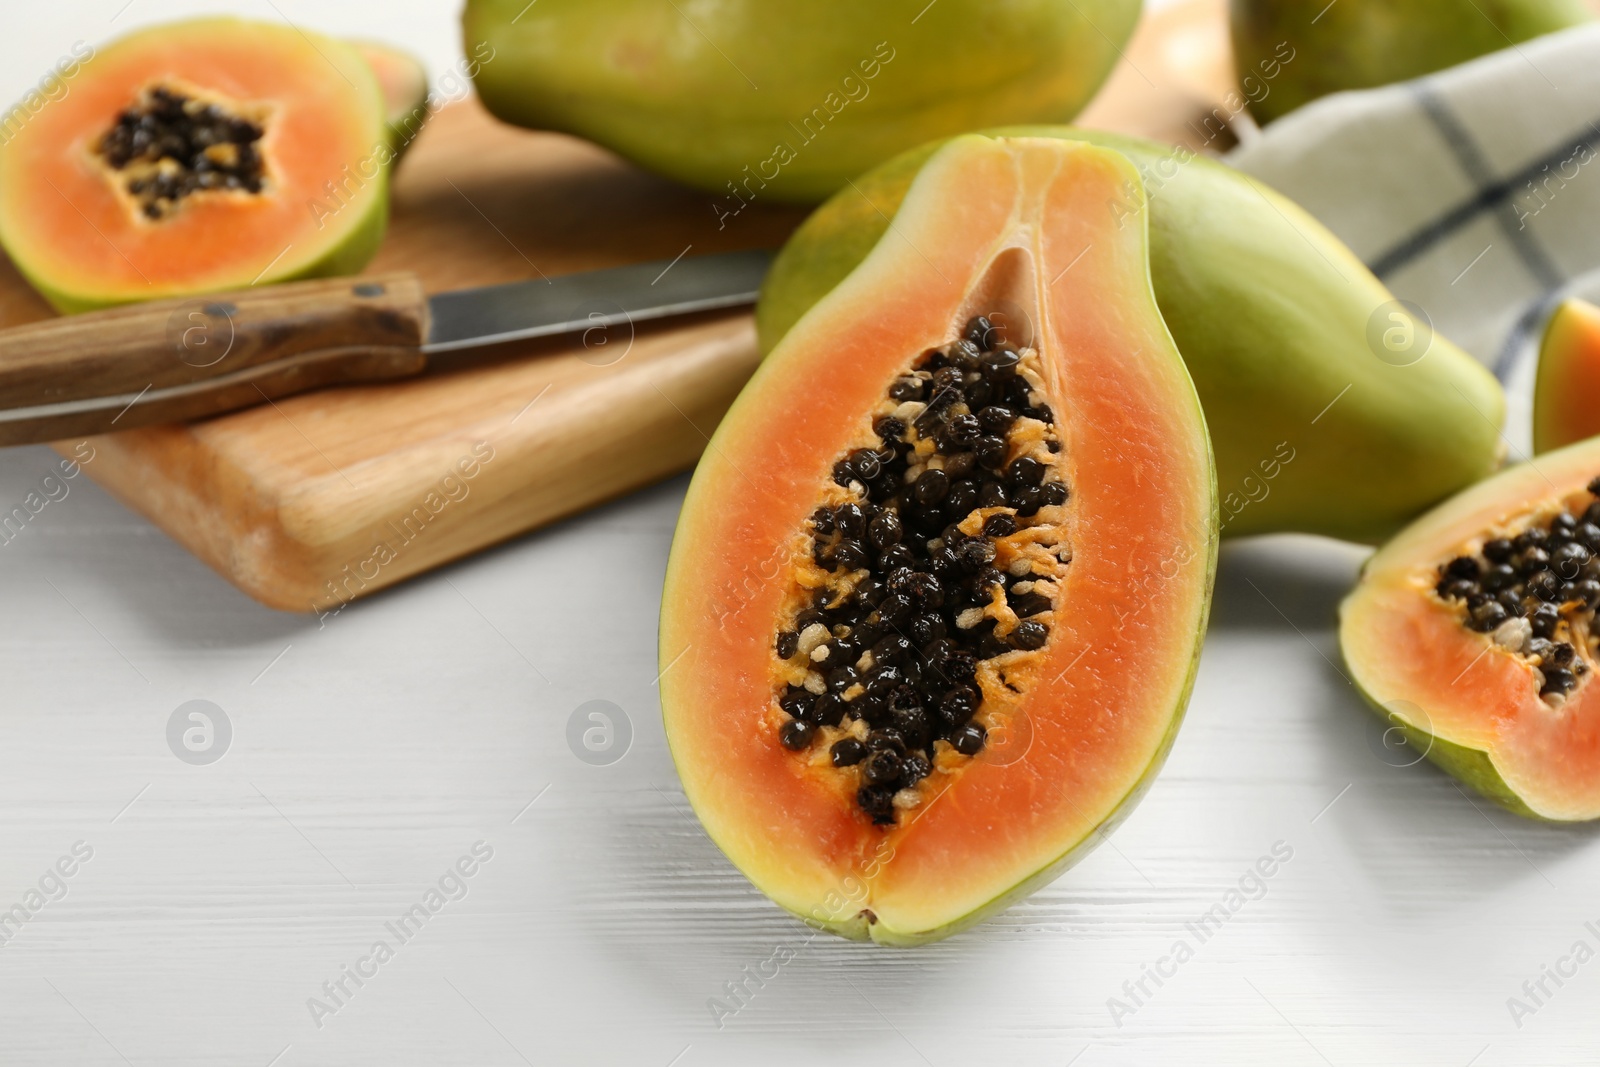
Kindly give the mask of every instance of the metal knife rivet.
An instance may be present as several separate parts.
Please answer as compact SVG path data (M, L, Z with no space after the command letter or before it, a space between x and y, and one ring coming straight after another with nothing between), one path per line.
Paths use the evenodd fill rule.
M385 295L385 288L382 284L369 283L364 283L354 287L353 292L356 297L369 298Z

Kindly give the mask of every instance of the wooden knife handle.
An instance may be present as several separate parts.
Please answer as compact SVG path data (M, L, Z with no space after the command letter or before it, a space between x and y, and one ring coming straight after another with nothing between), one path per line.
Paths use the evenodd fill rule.
M420 281L409 271L368 277L327 279L268 286L224 294L156 301L59 318L0 331L0 446L204 417L326 385L393 378L419 373L426 363L421 347L427 335L427 302Z

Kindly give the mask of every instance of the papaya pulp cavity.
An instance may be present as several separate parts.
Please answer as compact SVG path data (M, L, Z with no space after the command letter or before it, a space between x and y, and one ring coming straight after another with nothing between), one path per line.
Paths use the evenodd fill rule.
M1068 495L1037 350L1008 343L1005 314L972 318L960 339L925 353L892 383L869 423L874 444L849 450L834 464L831 484L810 520L811 552L798 566L776 641L780 743L805 754L822 775L832 774L876 825L891 824L940 788L939 779L983 749L994 716L1004 718L1049 637L1057 579L1071 558L1060 524Z
M1542 515L1525 517L1513 528L1498 532L1442 565L1435 592L1460 612L1463 626L1490 634L1495 647L1525 660L1537 672L1541 696L1548 705L1560 706L1582 677L1594 670L1600 638L1595 632L1596 607L1600 607L1600 499ZM1586 486L1591 497L1600 494L1599 476Z
M212 195L253 195L261 193L267 176L259 147L269 109L259 104L249 108L216 99L204 100L196 92L158 83L145 89L137 100L118 114L114 123L98 141L93 151L112 173L111 177L145 219L158 220L170 215L186 197Z

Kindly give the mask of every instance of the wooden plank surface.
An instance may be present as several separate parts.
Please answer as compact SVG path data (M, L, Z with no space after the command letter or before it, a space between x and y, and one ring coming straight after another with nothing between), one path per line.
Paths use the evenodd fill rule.
M147 428L94 438L89 475L256 599L281 610L325 612L424 570L660 479L691 464L758 359L750 314L724 313L666 325L643 325L497 349L476 365L401 383L321 391L196 424ZM806 211L756 202L733 218L719 222L710 197L647 175L584 141L501 126L472 101L445 108L418 140L397 177L390 234L369 272L412 269L435 291L739 248L777 246ZM1084 124L1197 145L1203 136L1198 120L1225 91L1230 79L1222 4L1200 0L1148 18ZM48 312L8 267L0 277L0 324L27 321Z

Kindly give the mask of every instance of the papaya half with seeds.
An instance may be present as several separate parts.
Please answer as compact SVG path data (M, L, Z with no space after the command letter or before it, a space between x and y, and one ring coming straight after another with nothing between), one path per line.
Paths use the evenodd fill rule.
M806 922L851 938L911 946L948 936L1039 887L1092 848L1142 795L1168 752L1189 697L1208 614L1216 554L1214 477L1201 408L1150 291L1140 177L1125 157L1090 145L1051 139L963 136L945 145L911 185L894 231L800 321L750 380L709 443L689 488L667 566L660 643L665 731L688 798L712 838L757 887ZM1120 226L1105 206L1115 198L1130 212Z
M1015 0L999 5L978 0L837 0L777 6L764 0L719 0L691 5L636 0L467 0L463 17L465 40L488 43L497 58L474 75L478 94L493 115L517 125L562 131L593 140L651 170L726 198L719 216L734 214L750 199L815 203L895 153L927 141L1002 122L1067 122L1085 106L1108 75L1139 18L1140 0Z
M1525 816L1561 821L1600 819L1600 689L1595 686L1600 640L1595 618L1600 597L1600 439L1589 439L1502 472L1440 505L1400 534L1368 560L1359 583L1340 608L1340 643L1355 686L1425 756L1496 803Z
M1432 73L1548 33L1593 20L1585 0L1340 0L1326 5L1302 0L1230 0L1231 36L1236 68L1247 90L1253 76L1266 88L1261 97L1251 96L1250 113L1265 124L1328 93L1382 86Z
M210 17L142 30L115 41L84 63L69 92L40 110L0 145L0 241L19 270L58 310L66 311L360 270L376 251L386 225L388 149L382 95L371 69L351 45L279 24Z
M1382 284L1333 235L1296 205L1253 179L1188 151L1097 131L1060 127L1017 127L993 133L1079 139L1118 150L1141 170L1149 195L1151 270L1160 310L1188 366L1206 411L1216 459L1224 537L1295 530L1366 542L1381 541L1429 506L1498 468L1505 400L1497 382L1481 365L1436 333L1409 353L1392 353L1381 342L1391 314L1405 313ZM911 182L937 145L904 154L856 181L816 211L793 235L768 273L756 314L762 347L771 351L799 317L850 272L887 233Z
M1548 321L1539 348L1533 404L1533 440L1535 453L1542 453L1600 434L1600 307L1574 297L1559 304Z

